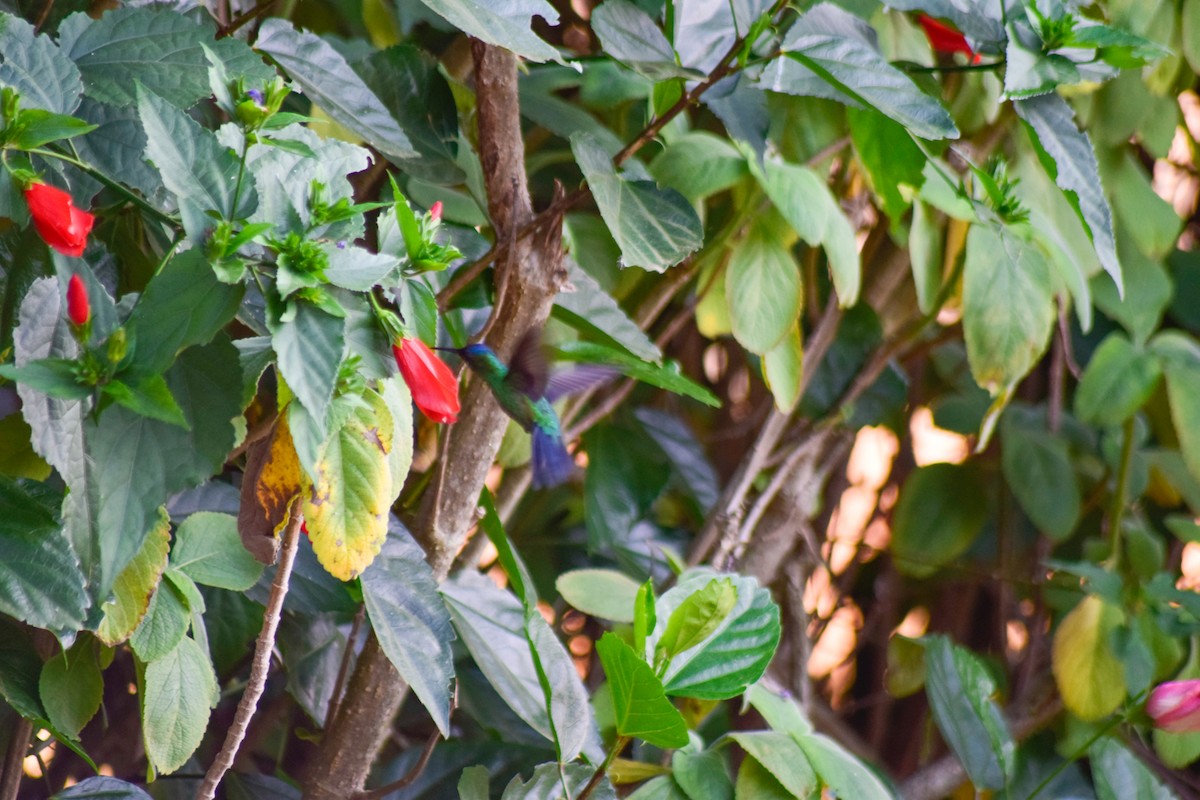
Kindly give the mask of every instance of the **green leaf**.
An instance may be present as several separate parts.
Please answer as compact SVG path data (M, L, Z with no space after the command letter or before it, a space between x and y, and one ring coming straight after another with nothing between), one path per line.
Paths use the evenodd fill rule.
M769 772L792 797L809 798L819 787L818 779L804 752L792 736L784 732L768 731L743 732L732 732L728 736L740 746L747 754Z
M372 562L380 550L386 537L388 513L392 497L391 468L388 458L393 442L392 419L381 401L377 407L361 405L354 407L347 419L331 433L319 452L316 473L310 482L306 481L301 493L305 500L303 511L310 541L321 564L335 577L341 580L350 580L361 574Z
M172 494L206 480L223 465L235 439L234 416L240 414L240 373L236 350L224 336L207 345L193 347L183 352L165 377L190 426L190 430L137 415L117 405L109 408L95 421L89 420L82 426L83 448L77 459L68 460L64 477L71 490L63 507L64 520L95 598L106 598L115 579L138 552L150 530L158 523L159 508Z
M689 752L682 750L672 753L671 766L671 776L690 800L733 800L733 786L723 754L712 749L696 753Z
M73 141L73 145L81 160L106 174L119 176L122 183L141 191L145 197L159 207L167 205L166 192L161 177L155 168L144 159L147 142L141 120L135 105L110 106L85 97L76 113L81 118L98 126L95 130Z
M753 798L757 800L793 800L797 796L788 791L758 760L750 758L743 761L738 773L735 788L735 797L739 800Z
M330 245L326 250L329 257L329 265L324 271L324 276L329 283L349 290L365 292L384 281L391 273L399 267L399 259L389 255L375 254L355 245Z
M679 66L675 52L655 21L643 10L627 0L608 0L595 9L591 18L592 28L606 53L654 82L675 77L700 78L702 73Z
M887 788L886 784L859 759L852 755L834 740L816 733L796 737L797 741L825 786L832 790L840 798L854 798L858 800L893 800L895 795Z
M490 800L489 785L489 773L487 767L480 765L468 767L463 770L457 786L457 790L460 800Z
M707 699L723 699L739 694L761 677L774 654L781 635L779 611L768 590L748 576L722 575L733 582L737 598L734 607L709 636L698 645L675 656L662 679L669 695ZM657 651L659 638L663 635L672 614L691 594L707 585L716 574L709 570L700 569L685 574L677 585L658 599L656 611L658 623L647 643L648 655Z
M257 195L253 186L244 183L238 191L239 159L233 152L219 143L216 136L166 101L144 88L138 88L137 105L147 139L145 155L158 169L164 184L176 197L185 229L191 242L199 244L215 223L207 212L212 211L227 219L239 219L251 216L257 205Z
M354 68L401 126L415 149L421 153L421 159L408 159L405 169L408 173L442 185L455 185L465 181L465 173L456 162L459 148L459 124L453 93L448 82L439 70L439 62L429 53L412 45L403 44L387 48L353 64Z
M1042 424L1028 424L1018 421L1011 408L1002 419L1002 467L1005 478L1022 508L1038 529L1056 541L1064 541L1078 524L1082 507L1082 498L1067 444L1064 439L1047 431Z
M735 338L750 351L757 354L765 353L781 343L793 328L803 307L803 289L799 271L788 246L775 235L768 225L752 222L747 237L733 247L725 273L725 291Z
M567 571L558 576L555 583L556 589L570 605L588 615L619 623L633 623L635 615L634 609L639 585L625 574L611 569L585 568Z
M598 282L571 260L566 260L568 281L574 290L560 292L555 296L553 314L569 325L592 338L617 345L642 360L658 363L662 361L662 352L638 325L627 316L615 299L605 291Z
M13 125L14 130L11 144L15 149L26 150L40 147L48 143L67 139L82 135L98 127L76 118L39 109L25 108L20 111ZM1 72L4 65L0 65Z
M577 341L564 343L552 349L554 357L561 360L607 365L615 367L630 377L656 387L691 398L712 407L720 407L720 402L715 395L680 373L678 362L670 361L661 366L647 363L617 350L596 343Z
M785 57L771 61L757 83L763 88L790 94L818 96L873 108L901 124L915 135L927 139L954 139L960 134L949 114L938 101L922 92L904 73L892 66L873 45L874 33L864 21L829 3L820 3L809 10L789 30L780 46Z
M190 346L209 342L236 314L244 292L243 284L229 285L218 280L201 249L195 247L175 256L156 273L139 297L127 324L127 330L133 342L132 353L134 369L146 374L162 373L173 363L178 353Z
M1061 96L1051 93L1036 97L1014 101L1014 108L1028 127L1043 164L1074 207L1091 239L1101 264L1120 289L1125 285L1114 239L1112 213L1104 194L1094 150L1087 134L1076 129L1071 108Z
M1074 61L1059 53L1045 53L1038 35L1023 20L1007 25L1008 38L1005 54L1004 91L1008 98L1015 99L1049 95L1058 85L1079 83L1082 77Z
M39 681L39 692L49 718L55 727L73 737L77 737L79 733L99 709L103 692L103 680L94 642L86 637L80 641L80 645L54 655L43 665Z
M185 635L190 619L190 610L182 593L171 581L160 580L156 589L151 597L145 614L130 638L130 646L142 661L151 662L161 658L176 648Z
M1193 478L1200 481L1200 345L1191 337L1179 331L1166 331L1157 335L1151 344L1151 349L1160 358L1165 376L1170 412L1184 461Z
M1124 615L1120 609L1095 595L1088 595L1064 617L1054 635L1052 654L1052 669L1059 691L1068 710L1084 721L1099 720L1116 710L1125 698L1124 667L1113 652L1110 642L1113 631L1123 624Z
M109 10L96 20L80 12L67 18L59 28L60 45L76 63L83 76L86 95L99 101L119 106L134 103L138 83L178 108L186 108L210 94L205 46L220 58L229 78L246 77L252 85L261 85L271 79L272 73L242 40L232 37L217 39L215 23L205 16L194 17L150 8L123 7Z
M835 197L821 177L810 168L768 158L759 171L756 161L751 161L751 168L774 205L801 238L810 245L824 247L840 305L845 309L858 303L861 284L861 266L854 230Z
M1075 411L1080 420L1086 423L1104 427L1117 427L1130 417L1148 401L1158 384L1163 371L1156 359L1142 347L1135 346L1121 332L1112 332L1100 345L1093 354L1084 372L1075 396Z
M456 630L482 672L504 701L518 716L550 741L555 741L555 729L561 727L560 737L566 739L570 720L555 719L553 728L547 713L545 697L537 667L532 656L524 606L514 595L499 588L485 576L468 571L458 573L442 583L440 589L454 622ZM541 638L535 640L543 663L554 657ZM573 709L589 727L593 724L587 715L586 706ZM558 643L557 650L569 659Z
M394 503L407 479L413 458L413 406L407 386L398 374L378 382L379 394L368 393L368 399L375 408L380 400L391 415L393 424L392 445L388 455L388 461L391 478L391 490L388 502Z
M607 632L596 643L596 649L610 686L615 707L617 732L622 736L633 736L662 748L678 748L687 745L688 737L686 725L682 716L666 697L662 683L651 668L632 648L613 633Z
M756 683L748 688L745 694L745 701L761 714L769 727L773 730L790 734L796 738L813 733L813 727L796 701L790 697L784 697L764 687L762 683Z
M1048 265L1042 253L1007 228L980 224L972 226L968 235L963 280L963 325L971 371L977 383L995 396L1013 386L1031 370L1045 350L1056 317Z
M295 314L289 321L271 323L272 344L277 356L278 368L288 386L309 413L321 431L325 431L330 407L340 365L346 354L345 321L326 313L312 304L297 300L294 304Z
M443 18L455 28L471 36L534 61L562 60L556 50L529 29L534 15L541 17L548 26L558 25L558 15L554 8L544 0L525 0L521 2L496 4L482 0L420 0L426 7Z
M603 218L621 249L623 266L638 266L660 273L677 263L701 246L703 239L702 228L694 210L683 196L672 190L660 189L650 181L625 179L619 176L613 167L608 153L592 134L578 133L571 137L572 150L597 203Z
M78 68L49 36L37 35L34 26L19 17L8 14L0 14L0 86L9 86L21 94L21 108L35 108L59 114L72 114L77 107L83 88Z
M737 592L731 580L713 578L708 584L686 597L673 611L667 621L666 629L658 641L656 652L671 658L696 646L715 631L737 604Z
M57 632L72 632L81 628L90 604L78 563L67 538L55 518L30 496L21 485L6 478L0 478L0 611L33 626Z
M792 326L791 332L779 343L763 355L762 366L765 381L774 398L776 408L783 413L791 412L799 401L803 374L803 344L801 340L800 326L798 322Z
M600 425L585 433L584 446L589 456L589 467L585 475L584 495L585 517L589 547L592 551L607 553L617 552L628 541L637 523L644 518L664 488L669 475L656 458L657 452L650 441L631 439L630 430L614 425Z
M694 131L672 139L668 146L650 163L649 170L657 181L676 190L693 203L734 186L750 173L746 159L738 149L726 139L704 131ZM596 14L612 5L610 1L597 8ZM630 5L622 0L624 6Z
M116 778L101 776L95 776L86 779L52 796L51 800L151 800L151 796L139 787Z
M448 610L438 598L436 581L421 549L401 526L392 526L378 558L361 576L362 591L371 625L384 652L400 674L418 696L444 735L448 735L454 676L454 661L451 646L454 635Z
M635 409L634 415L645 431L661 450L698 506L701 513L705 513L715 505L719 494L719 481L703 445L698 441L697 436L688 423L675 414L647 407Z
M976 471L971 465L936 463L916 469L903 484L893 518L893 534L891 548L898 569L905 574L917 577L928 577L966 551L981 531L988 515L988 502Z
M955 645L945 636L932 636L927 639L925 652L926 688L934 718L946 742L956 754L976 787L997 790L1004 788L1013 775L1016 767L1016 745L995 699L998 689L994 680L981 660L969 651Z
M529 781L523 781L520 775L515 776L506 787L500 800L562 800L579 796L596 771L593 766L580 763L563 764L551 762L537 765ZM598 800L617 800L617 793L608 778L602 778L588 797Z
M887 215L895 230L903 230L900 224L909 207L911 199L924 183L924 169L927 159L905 128L882 114L869 110L859 110L851 108L847 113L852 141L882 211Z
M141 549L116 579L113 588L114 599L103 604L104 615L97 629L97 636L106 645L113 646L125 641L137 628L148 612L152 596L159 585L167 562L170 543L170 527L169 520L164 509L160 516L160 524L152 529Z
M656 625L656 599L652 579L647 579L647 581L639 586L635 599L633 627L633 644L636 652L641 653L646 652L646 642L648 637L653 631Z
M1092 768L1097 800L1125 800L1136 797L1140 800L1178 800L1178 796L1153 773L1148 767L1114 737L1105 737L1091 747L1088 754Z
M257 50L268 55L285 70L302 89L307 97L329 115L334 121L357 134L385 155L401 160L412 158L417 154L404 130L376 95L337 50L314 33L296 30L289 21L278 18L268 18L261 27L255 45Z
M244 548L237 530L237 518L231 515L209 512L198 512L192 514L179 526L171 552L171 565L201 584L237 591L247 590L259 580L263 567Z
M164 378L161 374L133 378L131 382L114 379L102 385L101 390L103 394L117 403L139 415L188 429L189 425L180 408L172 396Z
M79 400L92 394L93 388L80 382L78 374L79 362L70 359L53 358L27 362L24 366L0 365L0 376L54 398L65 400Z
M155 769L160 773L169 774L184 765L199 745L208 726L210 711L215 705L219 695L217 680L208 657L195 640L185 637L173 650L146 666L143 717L143 732L147 755Z

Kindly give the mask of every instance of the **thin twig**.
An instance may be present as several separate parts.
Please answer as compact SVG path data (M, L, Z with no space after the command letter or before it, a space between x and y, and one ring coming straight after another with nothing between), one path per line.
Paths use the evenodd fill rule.
M365 605L360 604L352 625L341 660L333 689L331 694L323 727L327 728L336 716L348 674L351 658L354 652L354 646L365 617Z
M256 5L256 6L240 15L227 26L224 26L219 29L216 38L218 39L230 36L242 27L265 13L275 5L276 0L264 0Z
M224 775L232 765L264 690L270 666L271 656L296 553L299 533L303 520L301 501L298 496L291 502L289 522L285 531L281 555L264 614L263 626L257 640L248 683L224 742L196 794L197 800L212 800Z
M0 800L16 800L23 775L23 763L28 750L29 740L32 733L32 724L23 717L18 720L10 734L8 745L3 763L0 767Z
M364 790L353 795L353 800L379 800L389 794L407 787L416 781L424 771L441 736L436 729L429 737L426 742L420 757L416 763L402 778L372 790Z

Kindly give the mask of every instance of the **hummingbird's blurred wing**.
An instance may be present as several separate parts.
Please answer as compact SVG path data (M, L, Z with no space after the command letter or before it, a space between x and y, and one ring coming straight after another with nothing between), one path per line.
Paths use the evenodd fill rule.
M580 393L600 385L620 374L618 370L606 366L586 364L554 372L548 379L544 394L547 400L552 403L563 397Z
M509 364L505 382L513 389L530 398L540 398L545 393L548 380L548 366L542 350L540 330L532 327L524 334L517 344Z

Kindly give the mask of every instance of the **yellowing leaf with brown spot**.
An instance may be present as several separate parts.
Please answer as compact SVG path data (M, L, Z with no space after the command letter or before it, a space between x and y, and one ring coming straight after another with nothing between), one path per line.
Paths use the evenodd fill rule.
M269 435L249 448L242 488L241 504L238 519L238 529L244 546L259 562L267 564L274 563L279 546L278 535L288 520L288 510L292 500L301 492L303 474L288 427L286 408L280 413Z
M349 580L362 573L378 554L386 536L387 520L392 494L392 478L389 460L393 438L392 416L376 394L367 392L367 407L356 408L323 445L317 466L318 474L315 482L306 482L304 513L309 537L319 561L329 573L341 580Z
M1090 595L1077 605L1060 624L1053 641L1052 670L1065 706L1080 719L1087 721L1097 720L1113 712L1126 697L1123 666L1111 650L1110 637L1113 630L1124 622L1121 609L1105 602L1098 596Z
M151 596L160 581L167 562L170 537L170 523L165 509L159 508L159 521L147 536L141 549L117 577L113 589L115 598L103 605L104 615L97 630L97 637L107 645L115 645L126 640L138 626L148 609Z

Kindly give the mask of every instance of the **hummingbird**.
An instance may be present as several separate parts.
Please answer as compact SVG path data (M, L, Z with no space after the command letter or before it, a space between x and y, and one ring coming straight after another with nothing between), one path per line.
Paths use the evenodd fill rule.
M535 488L553 487L565 481L574 469L574 462L563 441L561 424L552 403L565 396L583 391L610 378L616 371L591 364L550 374L542 352L540 336L536 329L530 329L519 341L508 365L486 344L478 343L461 348L438 348L456 353L472 371L483 379L506 414L532 435L532 481Z

